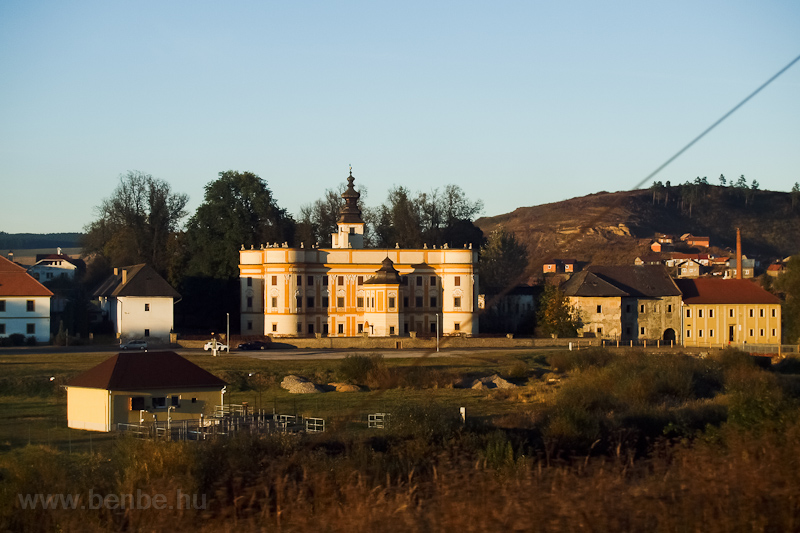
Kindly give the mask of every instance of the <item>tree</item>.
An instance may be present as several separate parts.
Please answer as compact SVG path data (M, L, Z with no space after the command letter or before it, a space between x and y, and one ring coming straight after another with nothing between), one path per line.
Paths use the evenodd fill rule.
M327 189L321 198L312 203L301 206L295 241L304 243L308 245L315 244L325 247L331 245L331 234L338 231L337 223L344 201L341 195L345 192L347 185L343 183L336 189ZM366 187L358 186L359 195L358 204L362 212L362 218L367 224L369 219L369 214L363 202L367 194ZM368 223L365 228L364 242L369 243L371 237Z
M786 266L785 272L775 280L774 285L776 290L784 293L784 301L781 308L782 328L783 340L791 345L800 342L800 255L796 255L791 257Z
M719 179L720 185L721 187L725 187L727 184L725 176L722 174L720 174Z
M537 322L540 334L558 337L573 337L577 335L577 331L583 326L579 311L571 305L565 294L557 286L547 286L541 296L537 316Z
M659 181L654 181L650 189L651 189L653 195L652 200L653 206L659 200L664 188L663 184Z
M800 199L800 183L796 182L795 183L790 193L791 197L792 206L793 210Z
M489 294L493 295L500 294L505 290L513 288L521 282L528 265L528 251L524 244L520 243L516 238L515 234L507 231L501 226L490 234L485 245L481 249L479 265L480 280L481 286Z
M238 278L239 251L241 246L249 247L272 243L292 243L295 229L294 219L283 209L279 207L265 181L251 172L226 171L220 173L218 179L206 185L204 201L188 222L186 231L187 273L193 276L201 276L222 279Z
M120 177L120 183L109 198L105 199L96 209L99 218L85 227L84 251L94 252L106 258L112 267L148 262L159 274L166 276L176 251L175 236L181 225L181 221L186 215L185 207L189 197L185 194L173 193L169 183L138 171L130 171Z

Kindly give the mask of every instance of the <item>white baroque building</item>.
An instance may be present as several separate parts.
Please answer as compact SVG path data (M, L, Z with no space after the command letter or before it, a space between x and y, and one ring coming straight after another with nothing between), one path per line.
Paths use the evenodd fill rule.
M421 334L436 334L438 324L442 335L474 335L478 333L478 277L475 269L479 255L471 247L430 249L364 248L364 223L357 203L360 195L353 187L354 178L351 171L346 191L342 195L345 201L338 220L338 231L332 235L332 248L291 248L286 245L274 244L240 251L241 331L243 335L302 336L317 334L340 337L367 335L372 336L407 336L415 332Z

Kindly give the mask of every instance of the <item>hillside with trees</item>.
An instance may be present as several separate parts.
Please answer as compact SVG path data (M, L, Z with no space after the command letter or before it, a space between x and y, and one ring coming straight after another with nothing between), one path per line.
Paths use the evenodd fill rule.
M543 262L549 258L569 258L600 264L629 264L638 256L649 252L649 245L656 232L680 235L686 233L710 237L712 247L735 248L737 226L741 228L744 254L766 259L783 258L800 251L800 189L789 192L762 191L755 180L749 185L741 178L731 186L711 185L704 178L678 185L656 183L649 189L611 193L601 192L560 202L530 207L522 207L503 215L479 218L475 223L486 234L501 226L516 235L517 239L529 248L529 272L533 275L540 273Z

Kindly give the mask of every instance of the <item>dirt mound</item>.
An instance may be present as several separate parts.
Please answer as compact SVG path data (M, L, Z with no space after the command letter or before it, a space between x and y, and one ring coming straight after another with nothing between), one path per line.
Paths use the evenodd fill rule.
M345 383L340 383L332 382L327 385L337 392L358 392L362 389L356 385L349 384Z

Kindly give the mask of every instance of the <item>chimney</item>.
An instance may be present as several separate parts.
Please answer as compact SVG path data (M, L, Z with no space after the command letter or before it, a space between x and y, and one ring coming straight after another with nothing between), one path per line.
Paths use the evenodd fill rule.
M123 269L125 268L121 269L122 279L122 283L123 285L127 283L127 269Z
M119 275L119 269L115 267L113 270L114 275L117 276Z
M8 254L8 260L12 262L14 262L14 253L13 251L9 251Z
M741 233L739 228L737 228L736 247L736 266L737 264L736 273L736 279L743 279L742 251L741 240Z

